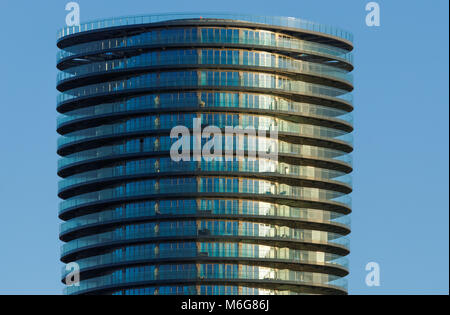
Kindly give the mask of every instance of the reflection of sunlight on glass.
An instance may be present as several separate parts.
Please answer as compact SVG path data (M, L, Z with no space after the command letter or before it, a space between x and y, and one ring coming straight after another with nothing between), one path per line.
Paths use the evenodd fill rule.
M275 279L275 274L274 270L265 267L261 267L260 269L259 267L259 279Z
M262 295L269 295L274 293L270 290L264 289L257 289L259 290L259 294Z
M261 216L262 215L266 215L270 214L271 206L270 204L266 203L260 203L259 208Z
M261 225L259 231L259 235L257 236L266 236L272 234L270 233L272 229L271 230L270 226L266 225Z
M263 258L268 257L270 257L270 253L271 249L269 246L260 246L259 249L259 257Z
M137 26L128 39L95 38L74 46L67 42L67 57L80 65L67 71L67 78L76 78L93 72L108 71L145 66L181 67L185 61L209 65L210 71L169 71L156 75L155 71L113 82L107 79L68 89L57 99L70 101L60 105L64 121L74 125L76 119L88 119L94 112L102 122L62 133L60 146L80 140L94 143L89 148L69 149L63 157L64 171L74 173L63 180L65 199L61 202L60 213L68 218L61 235L68 238L61 255L68 259L81 251L90 255L74 258L85 268L110 268L111 272L82 279L81 288L69 288L68 293L85 293L120 287L117 292L134 294L140 292L131 281L154 281L151 286L160 288L158 282L172 279L181 285L165 290L145 289L149 294L222 293L273 294L318 291L304 287L295 291L296 281L312 282L318 288L336 278L337 271L328 276L328 270L349 264L338 259L347 254L343 237L351 231L331 221L349 211L343 196L351 167L350 159L342 146L321 145L324 137L334 142L347 134L351 128L334 128L334 122L324 124L311 122L350 114L350 106L324 105L299 103L297 93L333 97L343 92L328 81L318 84L324 70L349 82L349 71L334 67L335 57L351 54L347 50L289 35L266 31L210 28L183 30L179 27L168 35ZM173 56L165 51L140 54L139 48L125 61L112 59L116 53L102 50L129 50L142 45L167 45L172 39L197 51L196 45L209 46L225 40L221 49L208 49L206 55L193 56L182 48ZM295 70L321 74L313 79L298 78L302 83L285 79L274 71L217 71L222 66L281 67L283 73ZM71 110L81 98L102 97L115 91L122 91L111 97L111 105L102 104ZM244 48L247 43L261 48L274 45L266 52L252 53L249 64L245 60L251 50L243 49L243 55L237 54L236 44ZM102 51L105 60L87 65L77 53L90 56ZM280 60L275 52L281 49L300 50L290 63L285 53ZM96 250L111 242L125 244L119 249L101 253ZM116 21L111 27L144 21L144 16ZM94 144L95 137L115 138L119 136L125 141ZM238 290L226 280L228 286L204 284L218 279L232 279ZM318 265L316 271L293 267L307 263ZM173 127L182 127L176 138L165 134ZM293 18L283 19L283 27L301 23ZM77 211L93 207L90 202L101 204L101 211ZM203 283L187 290L183 284L199 280ZM154 94L144 94L134 88L155 88ZM171 159L174 140L182 140L173 152L180 160ZM247 132L238 143L240 127L258 132ZM78 162L94 166L74 172ZM320 270L322 264L334 261L340 265ZM255 88L270 89L270 95L259 95ZM150 267L144 261L157 258L158 263ZM114 113L113 125L102 121ZM169 18L155 17L147 22L165 21ZM101 27L92 23L85 27L86 31ZM335 289L337 293L346 293L346 285ZM113 229L111 225L122 221L127 223ZM210 59L210 52L219 52L216 59ZM74 228L84 232L73 238ZM331 202L343 199L343 206ZM306 65L310 57L314 57L310 67ZM254 279L261 279L262 290ZM90 229L92 223L103 228ZM322 62L316 62L315 58L327 58ZM203 135L201 127L209 127ZM157 43L150 40L157 34ZM242 150L243 160L237 159ZM222 139L218 145L213 138ZM209 160L201 158L205 152ZM225 49L231 43L233 50ZM85 191L80 186L89 185ZM331 182L337 179L343 184Z
M325 263L325 253L323 252L317 252L316 257L316 261L321 263Z

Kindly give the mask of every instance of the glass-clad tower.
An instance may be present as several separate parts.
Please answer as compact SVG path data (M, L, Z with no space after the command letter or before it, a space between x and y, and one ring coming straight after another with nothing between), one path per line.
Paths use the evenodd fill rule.
M269 17L223 14L174 14L126 17L97 21L63 29L58 34L57 79L58 143L57 152L61 156L58 165L61 225L60 238L63 242L61 257L63 264L78 263L81 280L78 286L66 286L65 294L102 294L123 295L146 294L347 294L347 284L349 244L351 202L352 102L352 36L345 31L293 18ZM234 127L253 127L259 130L279 130L276 144L277 160L263 158L194 160L175 162L170 155L171 146L178 139L169 137L173 126L184 126L193 131L193 118L201 119L201 126ZM271 149L269 137L246 135L240 147L247 153ZM68 272L63 267L62 282Z

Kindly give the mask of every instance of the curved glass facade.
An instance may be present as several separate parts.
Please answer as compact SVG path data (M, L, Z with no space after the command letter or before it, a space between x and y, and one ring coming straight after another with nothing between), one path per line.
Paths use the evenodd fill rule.
M182 14L129 17L93 22L61 30L58 34L57 74L58 152L59 197L63 199L59 208L62 263L76 263L80 266L81 285L65 287L65 294L153 295L169 294L347 294L347 286L352 179L352 109L353 71L352 35L344 31L293 18L262 17L239 15ZM194 119L201 121L201 126L253 128L257 131L279 130L275 140L259 133L246 135L243 142L232 146L245 152L267 151L276 146L277 160L264 157L227 160L223 159L175 162L170 155L171 146L178 140L170 137L171 129L179 125L194 130ZM227 149L225 135L220 141L223 151ZM68 273L64 267L61 274L63 283Z

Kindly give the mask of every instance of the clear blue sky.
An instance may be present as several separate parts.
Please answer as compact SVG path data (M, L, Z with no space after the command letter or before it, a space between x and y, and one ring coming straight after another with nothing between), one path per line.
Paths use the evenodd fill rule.
M448 0L378 1L381 7L381 25L378 29L365 26L365 0L260 0L192 1L178 0L153 1L145 0L78 0L81 7L81 21L125 15L189 11L222 11L263 15L295 16L348 29L355 34L355 129L354 178L351 269L349 288L350 294L402 294L437 293L448 294L449 268L448 240L449 184L449 128ZM57 208L55 78L56 30L65 24L65 4L70 1L58 0L33 1L25 0L1 0L0 5L0 92L1 118L0 193L0 294L61 294ZM381 286L377 288L365 287L365 267L370 260L381 265Z

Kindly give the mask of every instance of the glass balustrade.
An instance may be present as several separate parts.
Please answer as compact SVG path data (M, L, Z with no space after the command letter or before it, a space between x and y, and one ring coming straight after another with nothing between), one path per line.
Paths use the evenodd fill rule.
M197 198L199 199L185 199L153 201L129 202L124 205L119 205L110 207L103 211L77 217L64 222L60 226L60 232L63 233L91 225L99 224L123 220L141 218L152 218L157 219L162 216L182 216L211 214L212 215L243 216L276 217L287 220L291 219L325 223L326 224L335 224L350 228L350 215L344 215L340 213L324 210L299 208L254 200Z
M232 89L237 88L260 89L274 91L286 92L296 94L304 94L319 98L327 97L333 99L337 102L352 103L352 95L347 91L340 89L322 85L293 80L282 76L256 72L220 71L202 71L187 71L150 73L142 75L138 75L126 80L113 81L89 85L65 91L57 96L57 102L58 106L66 102L80 98L93 97L106 93L114 93L122 91L141 89L167 89L193 87L197 88L208 87L222 87Z
M273 281L277 283L288 282L291 286L310 285L319 285L333 287L342 290L347 290L347 280L337 276L319 273L296 271L265 267L240 265L224 264L199 264L197 265L165 265L158 268L151 266L138 267L119 270L112 274L84 280L77 286L67 287L64 289L66 294L73 294L82 292L88 290L104 288L115 285L124 285L128 283L143 283L151 281L178 280L182 281L191 280L239 280L242 282L256 280L264 281L269 283Z
M70 154L58 160L58 170L64 168L76 163L88 163L89 161L102 158L126 156L132 154L164 152L168 154L172 146L176 139L165 136L159 137L144 137L135 139L125 140L123 144L104 146L98 148L81 151L76 153ZM352 163L352 155L345 152L333 149L319 147L306 145L294 144L278 140L278 154L292 154L299 158L334 160L339 163L344 163L351 167ZM250 143L256 143L256 150L265 150L268 144L265 140L258 138L254 140L250 138ZM224 138L222 142L224 144L226 142ZM233 149L236 149L234 141ZM194 139L190 138L192 144ZM203 140L202 144L207 140Z
M147 115L142 117L128 119L115 124L104 125L80 130L66 134L58 138L58 146L60 147L71 143L98 137L120 135L140 131L151 131L164 130L168 131L177 126L182 126L190 129L194 129L194 119L201 119L202 127L213 126L226 130L225 127L233 127L252 135L251 130L255 131L255 136L258 131L267 131L278 130L278 132L297 134L295 136L315 137L332 140L339 140L347 143L347 145L352 146L353 139L353 135L347 131L331 128L319 126L296 123L277 118L255 115L249 115L225 113L204 114L184 113L176 114Z
M185 161L175 162L170 158L152 158L148 159L134 160L124 162L117 166L113 167L103 168L70 176L60 181L58 187L60 191L74 186L100 180L110 180L117 177L137 175L147 175L164 173L187 172L219 172L228 173L233 172L241 174L243 177L247 173L260 173L270 175L285 175L299 177L313 180L336 181L351 186L351 175L345 173L340 171L318 168L310 166L301 166L278 162L266 159L259 159L254 161L247 159L240 161L222 161L218 160L209 162L205 161L200 162L190 161Z
M104 202L120 198L143 196L147 195L168 194L209 193L240 194L247 194L256 196L271 196L274 198L281 198L285 197L299 199L309 200L319 202L331 202L347 207L351 207L351 200L350 196L343 193L329 190L315 188L292 186L264 180L231 178L221 177L184 177L180 178L167 178L159 180L152 179L148 180L133 181L116 187L78 195L74 197L66 199L60 203L60 212L73 207L85 206L91 203Z
M329 107L312 104L295 102L285 99L268 95L243 93L219 92L201 92L197 93L189 92L184 93L172 93L150 94L128 98L124 101L121 101L82 108L67 112L58 116L57 122L59 127L75 120L90 118L94 118L101 115L121 113L128 113L133 111L148 110L167 110L171 109L176 110L201 108L207 109L211 108L261 110L273 111L274 114L297 114L316 117L323 119L335 119L348 124L352 125L353 121L353 115L347 111Z
M346 50L333 46L305 41L285 34L262 30L256 30L243 27L230 27L226 28L220 27L182 27L175 29L162 29L149 30L137 35L131 36L127 38L115 38L108 40L93 42L92 48L85 44L76 45L64 48L58 56L58 61L76 54L88 53L98 50L109 48L126 47L149 44L155 43L159 45L181 42L182 43L220 43L268 46L300 50L306 52L313 53L319 53L344 58L352 63L352 55ZM76 28L67 28L66 32L60 33L60 36L67 36L70 31L74 32ZM80 26L79 31L84 28Z
M212 243L200 242L179 242L177 243L171 243L149 244L133 246L117 249L109 253L77 260L76 262L79 266L81 271L93 268L100 268L115 264L125 264L140 261L146 261L155 263L161 259L176 259L183 258L195 260L203 257L216 258L240 258L252 260L262 260L270 264L270 260L285 261L288 263L293 261L322 266L334 266L346 269L348 268L348 258L334 254L322 252L291 249L262 245L243 243L236 243L230 242L226 243L216 242ZM64 278L69 272L64 265L61 271Z

